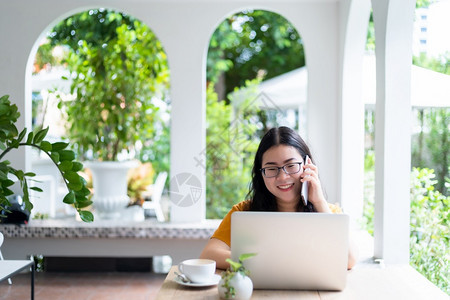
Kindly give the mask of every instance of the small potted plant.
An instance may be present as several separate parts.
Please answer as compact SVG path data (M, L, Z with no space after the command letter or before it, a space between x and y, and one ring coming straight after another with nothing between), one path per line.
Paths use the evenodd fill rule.
M222 273L218 286L219 295L221 299L230 299L245 300L250 299L253 291L253 284L249 276L249 271L243 266L243 261L256 255L255 253L247 253L239 256L238 263L228 258L226 261L230 264L230 268L223 272Z

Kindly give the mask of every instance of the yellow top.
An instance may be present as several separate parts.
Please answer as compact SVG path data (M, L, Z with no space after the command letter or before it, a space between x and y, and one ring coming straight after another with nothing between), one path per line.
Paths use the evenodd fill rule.
M250 200L245 200L233 206L232 208L223 219L221 223L217 229L214 233L211 238L215 238L220 240L224 242L229 246L231 245L231 216L233 212L240 211L247 211L250 206ZM334 204L328 203L329 209L330 207L331 212L336 213L343 213L340 207Z

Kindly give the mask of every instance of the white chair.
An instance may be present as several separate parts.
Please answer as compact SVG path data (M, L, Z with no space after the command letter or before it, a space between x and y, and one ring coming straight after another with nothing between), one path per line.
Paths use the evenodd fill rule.
M168 175L167 172L163 172L159 173L155 181L155 183L148 189L152 190L151 197L151 201L144 201L143 205L141 206L146 210L152 210L152 208L155 212L156 217L159 222L164 222L165 220L160 201L164 188L166 180Z
M0 233L0 260L4 260L1 250L1 246L2 246L4 239L4 237L1 231ZM12 281L9 277L8 279L8 283L11 284L12 284Z

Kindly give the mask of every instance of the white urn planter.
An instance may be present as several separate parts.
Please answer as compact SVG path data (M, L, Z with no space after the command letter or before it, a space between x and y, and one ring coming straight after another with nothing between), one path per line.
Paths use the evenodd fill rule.
M253 291L253 284L249 276L243 275L239 272L236 272L232 278L228 280L227 284L225 283L225 279L223 278L219 281L218 288L219 295L221 299L249 300L250 299ZM234 288L234 296L227 294L227 285Z
M90 161L84 163L86 167L90 169L92 173L93 187L94 191L92 200L94 209L97 216L101 219L118 219L128 204L130 199L127 193L127 176L130 169L138 166L138 161L125 161L121 162L113 161Z

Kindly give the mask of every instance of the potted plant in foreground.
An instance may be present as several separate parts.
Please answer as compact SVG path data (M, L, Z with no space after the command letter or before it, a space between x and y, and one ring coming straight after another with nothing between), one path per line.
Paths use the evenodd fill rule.
M0 148L2 152L0 154L0 211L6 211L8 214L8 206L12 204L7 199L8 196L13 195L13 191L9 189L14 183L10 175L15 176L20 183L23 193L23 199L26 210L31 211L33 207L29 197L29 189L28 180L32 178L36 174L15 169L8 160L3 160L6 154L12 150L20 147L27 146L37 148L49 156L60 172L63 178L68 191L67 195L64 197L63 202L74 206L83 221L88 222L93 222L93 217L92 213L82 209L92 204L88 197L90 193L86 186L86 182L78 173L84 166L79 162L75 161L75 154L72 150L67 150L68 143L61 142L51 143L44 140L48 131L48 127L35 133L31 132L27 134L26 128L19 133L15 124L20 115L16 105L10 103L8 95L0 97ZM31 187L30 190L43 191L37 187Z
M253 291L253 284L249 276L249 272L243 265L243 261L256 255L256 253L247 253L239 256L238 263L228 258L226 261L230 264L230 268L223 272L222 271L221 279L218 285L219 296L223 299L228 299L245 300L250 299Z
M67 67L71 73L71 93L75 98L69 101L59 100L59 106L65 114L67 135L81 159L85 160L85 165L91 170L93 179L93 199L95 212L102 218L109 219L119 218L123 210L128 204L130 199L127 194L127 172L139 164L133 160L138 155L139 149L154 138L154 124L157 119L158 107L154 105L153 98L162 98L167 90L169 81L167 60L161 44L154 34L146 25L125 14L103 9L92 11L93 15L86 11L72 16L55 26L50 39L53 45L68 45Z

